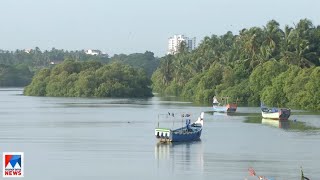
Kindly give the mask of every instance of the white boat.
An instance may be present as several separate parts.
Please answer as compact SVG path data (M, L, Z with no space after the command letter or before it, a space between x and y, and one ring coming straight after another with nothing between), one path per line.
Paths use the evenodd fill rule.
M262 117L264 118L271 119L284 120L288 120L288 118L289 118L291 114L291 110L287 108L268 108L263 105L263 102L261 105L261 109Z

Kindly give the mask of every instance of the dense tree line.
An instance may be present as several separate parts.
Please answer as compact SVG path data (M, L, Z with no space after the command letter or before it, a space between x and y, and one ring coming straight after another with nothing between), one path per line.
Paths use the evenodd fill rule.
M141 68L145 70L147 74L147 76L151 78L151 77L153 73L157 68L159 64L159 59L155 57L154 58L154 53L149 51L144 52L146 53L135 53L127 55L123 54L121 54L117 55L117 54L110 58L110 62L119 62L130 65L133 67L137 68Z
M42 52L39 48L27 52L20 50L13 52L0 50L0 86L14 82L26 82L31 73L38 70L29 86L25 88L25 94L29 95L46 96L108 97L144 97L151 96L149 77L152 75L152 87L154 92L179 96L202 102L210 102L213 96L229 96L233 102L237 99L244 103L259 105L261 100L271 106L286 106L305 109L320 110L319 74L320 56L320 26L314 26L310 20L302 18L294 27L286 26L281 30L279 23L274 20L269 21L264 27L254 27L247 29L242 29L237 36L229 32L220 36L214 35L204 38L197 49L191 52L187 51L183 43L180 47L180 53L173 55L168 55L158 59L152 52L138 53L127 55L122 54L111 57L98 55L98 56L87 55L84 51L67 51L54 49ZM20 73L25 79L16 78L19 70L25 73ZM57 62L58 65L51 65L51 62Z
M117 62L103 65L102 63L94 61L79 62L67 60L51 69L45 68L39 71L33 78L31 84L26 87L24 91L24 95L39 96L82 97L152 97L152 92L150 87L151 83L150 80L142 69L137 69L127 65Z
M10 51L0 50L0 87L11 86L18 87L22 87L27 85L30 83L35 72L43 68L50 68L57 64L62 63L66 59L73 59L77 61L97 61L103 63L109 62L109 59L107 55L98 55L94 56L86 54L85 51L70 51L60 50L53 48L49 51L48 50L42 51L37 47L35 49Z
M0 50L0 64L8 65L12 65L23 64L28 66L32 69L39 69L50 66L52 64L58 64L62 62L66 59L73 59L76 61L96 61L104 63L108 62L109 58L107 54L96 55L92 55L86 54L84 50L76 51L69 51L61 49L57 49L53 48L50 51L46 50L42 51L37 47L34 49L10 51Z
M182 51L174 56L170 55L161 58L159 67L154 73L152 77L154 91L163 94L170 94L185 97L195 101L210 102L213 96L230 96L234 101L237 99L244 103L259 105L261 100L271 106L286 106L305 109L320 110L320 76L319 72L320 58L320 26L315 27L309 19L301 19L294 27L286 26L281 30L279 23L274 20L269 21L264 27L255 27L241 30L237 36L229 32L221 36L212 35L211 37L205 37L198 47L193 52Z
M136 68L140 68L145 70L149 78L158 66L159 62L158 58L156 58L152 52L147 51L144 53L136 53L128 55L123 54L117 55L117 54L110 58L109 58L107 54L100 53L96 55L92 55L88 54L83 50L79 51L71 51L61 50L53 48L49 51L48 50L42 51L37 47L35 49L25 50L8 51L0 50L0 65L3 65L2 69L6 66L6 71L2 70L0 74L0 86L24 86L31 82L32 76L35 72L43 68L52 68L56 65L62 63L64 60L71 59L78 62L91 61L101 62L102 64L106 64L112 62L119 62L130 65ZM25 75L26 69L21 69L21 67L27 68L31 71L31 75ZM19 72L18 73L19 68L22 72ZM25 83L22 83L22 78ZM16 66L18 69L15 69Z
M22 87L28 85L31 81L33 74L29 69L28 66L22 64L13 66L9 65L0 64L0 87L7 87L18 86Z

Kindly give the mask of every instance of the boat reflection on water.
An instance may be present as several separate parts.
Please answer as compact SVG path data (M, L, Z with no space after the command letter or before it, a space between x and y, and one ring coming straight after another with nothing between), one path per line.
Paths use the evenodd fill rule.
M223 113L221 112L213 112L212 115L217 117L228 118L231 116L236 116L239 115L235 112L230 113L228 112Z
M197 170L203 172L204 163L203 156L203 147L201 141L194 141L192 142L166 142L168 143L158 142L155 146L155 159L157 160L159 169L163 169L165 167L170 167L170 169L174 172L178 171L193 170Z
M158 159L169 159L170 157L170 149L173 143L171 142L158 142L155 147L155 158Z
M275 127L284 129L288 129L290 128L290 124L289 120L277 120L262 118L262 124L263 124Z
M215 112L213 110L213 114L211 115L216 116L228 116L231 114L229 113Z

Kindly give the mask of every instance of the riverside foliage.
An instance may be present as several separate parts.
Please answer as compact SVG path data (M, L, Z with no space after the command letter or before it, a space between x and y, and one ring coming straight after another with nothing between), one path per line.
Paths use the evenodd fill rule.
M151 82L143 70L134 68L128 65L116 62L104 65L99 62L92 61L78 62L67 60L51 69L45 68L36 73L30 85L26 86L23 94L33 96L50 96L73 97L152 97L152 92L150 86Z
M241 30L238 35L233 35L231 31L221 36L214 35L205 38L193 52L187 52L182 45L179 53L173 56L169 55L161 58L159 67L154 73L152 77L153 85L153 90L161 94L168 94L180 96L196 101L205 102L211 102L213 96L229 96L234 102L237 98L241 103L259 105L261 100L270 106L286 106L304 109L315 110L320 110L320 26L315 27L309 19L302 19L293 27L286 26L281 30L279 23L274 20L269 21L263 28L255 27Z
M8 65L0 64L0 87L7 87L20 86L20 87L28 85L31 81L33 74L29 69L28 66L22 64L16 65Z
M123 54L115 55L110 58L107 54L103 54L100 50L100 54L92 55L86 54L84 50L78 51L68 51L61 49L57 49L53 48L50 50L41 51L37 46L35 49L26 50L6 51L0 49L0 87L9 86L22 87L30 83L32 79L33 74L39 70L43 68L51 68L67 59L71 59L78 62L93 61L101 62L103 64L114 62L119 62L130 65L136 68L140 68L145 70L149 79L159 63L158 57L157 59L152 52L147 51L144 53L136 53L127 55Z
M7 65L0 68L0 81L6 78L5 82L12 77L6 73L9 66L15 66L22 62L27 65L32 73L42 68L34 77L31 84L25 88L25 95L48 96L106 97L146 97L151 96L150 83L151 76L153 91L158 93L179 96L200 102L211 102L213 96L229 96L231 101L239 100L243 104L259 105L261 100L268 106L283 106L302 109L315 110L320 110L320 26L314 26L310 20L302 19L294 27L286 26L281 30L279 23L274 20L269 21L264 27L254 27L241 30L237 36L230 32L220 36L214 35L204 38L197 48L190 53L182 42L180 52L175 55L167 55L159 59L154 57L153 52L138 53L127 55L120 54L112 57L104 56L90 56L81 51L68 51L53 49L49 51L42 52L37 48L28 53L17 50L16 52L0 51L0 64ZM141 71L119 63L104 65L113 62L120 62L128 64L136 68L143 68L147 76ZM63 64L50 66L51 61ZM64 61L69 58L75 61Z

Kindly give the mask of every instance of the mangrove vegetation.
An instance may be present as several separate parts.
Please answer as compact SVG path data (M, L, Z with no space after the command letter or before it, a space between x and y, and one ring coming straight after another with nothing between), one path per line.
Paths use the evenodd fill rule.
M102 65L102 63L94 61L78 62L67 60L51 69L45 68L36 73L32 80L31 84L24 88L24 95L37 96L48 96L71 97L152 97L152 92L150 86L151 82L144 71L141 69L136 69L128 65L117 62Z

